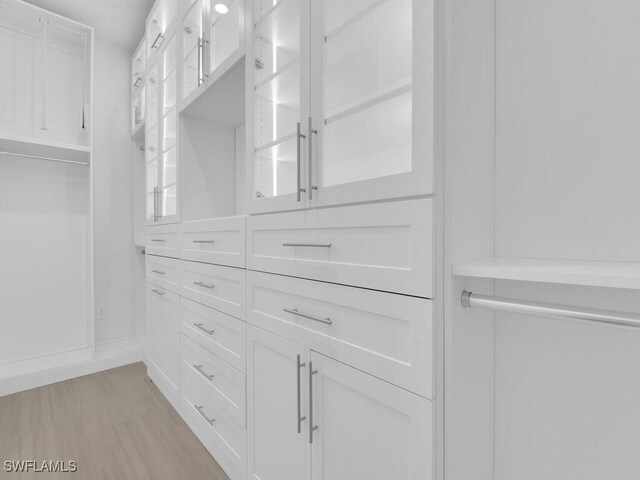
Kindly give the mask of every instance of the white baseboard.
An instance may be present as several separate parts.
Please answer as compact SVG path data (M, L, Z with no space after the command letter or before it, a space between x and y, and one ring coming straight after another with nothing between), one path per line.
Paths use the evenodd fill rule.
M154 362L145 355L144 357L144 361L147 367L147 373L149 377L156 385L160 391L176 410L180 412L179 386L173 384L165 374L158 368Z
M0 377L0 396L3 396L62 381L137 362L144 360L142 349L132 336L98 343L92 359L89 348L80 349L74 352L68 352L40 357L26 361L3 365L2 370L6 374Z

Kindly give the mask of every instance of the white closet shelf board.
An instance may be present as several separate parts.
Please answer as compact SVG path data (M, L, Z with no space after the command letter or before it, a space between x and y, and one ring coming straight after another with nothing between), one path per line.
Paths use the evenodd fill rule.
M15 154L19 156L23 156L47 158L90 164L91 147L77 145L61 144L37 140L16 137L4 136L0 136L0 153L7 154Z
M203 86L199 87L196 91L185 100L180 108L180 113L195 118L199 118L231 127L236 127L245 123L245 71L244 52L233 56L230 60L230 67L226 69L222 67L217 69L215 73L223 70L217 79L210 76Z
M451 268L453 275L500 280L511 280L576 285L640 290L640 263L552 260L512 258L490 258L473 262L455 265Z

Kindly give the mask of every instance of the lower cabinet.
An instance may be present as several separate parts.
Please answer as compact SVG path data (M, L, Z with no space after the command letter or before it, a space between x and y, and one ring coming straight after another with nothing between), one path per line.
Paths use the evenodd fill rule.
M433 478L433 453L432 402L426 399L256 327L248 326L247 374L248 452L248 478L255 480L301 480L312 479L335 480L429 480Z
M180 355L179 332L180 327L179 314L179 296L175 293L151 283L147 282L146 293L146 306L147 340L146 351L148 359L149 375L163 393L174 405L178 404L179 396L178 390L180 383Z

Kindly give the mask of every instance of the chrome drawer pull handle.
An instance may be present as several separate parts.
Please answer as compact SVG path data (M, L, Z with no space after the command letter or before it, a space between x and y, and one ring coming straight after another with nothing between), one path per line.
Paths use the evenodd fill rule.
M208 423L209 423L212 427L216 419L212 419L207 416L204 412L203 409L203 405L201 405L199 406L194 404L193 406Z
M203 370L202 365L199 365L193 364L193 367L206 378L211 381L216 376L213 374L209 374L205 371Z
M305 247L324 248L328 248L333 247L331 243L324 244L316 243L283 243L282 246L285 247Z
M202 323L193 323L194 326L207 334L212 336L215 332L215 330L214 329L210 330L208 330L204 327Z
M164 292L160 291L156 289L154 289L151 291L159 295L164 295Z
M208 329L204 328L204 325L200 323L194 323L193 326L200 329L201 330L208 335L212 335L217 332L216 331L212 329L213 330L206 330Z
M215 244L215 241L213 240L193 240L193 243L196 244Z
M152 273L155 273L159 275L165 275L166 272L157 270L152 270Z
M215 285L209 285L202 282L193 282L193 284L198 286L210 289L214 289L215 287Z
M163 239L151 239L152 242L156 242L163 243L166 241Z
M283 311L291 314L305 318L322 323L329 325L332 325L333 321L329 318L325 318L299 312L297 309L292 309L284 308Z

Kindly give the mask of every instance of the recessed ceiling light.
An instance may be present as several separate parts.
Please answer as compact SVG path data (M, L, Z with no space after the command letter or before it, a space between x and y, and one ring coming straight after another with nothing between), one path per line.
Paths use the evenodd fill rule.
M229 8L226 4L222 3L216 3L214 7L216 12L223 15L228 13L229 9Z

